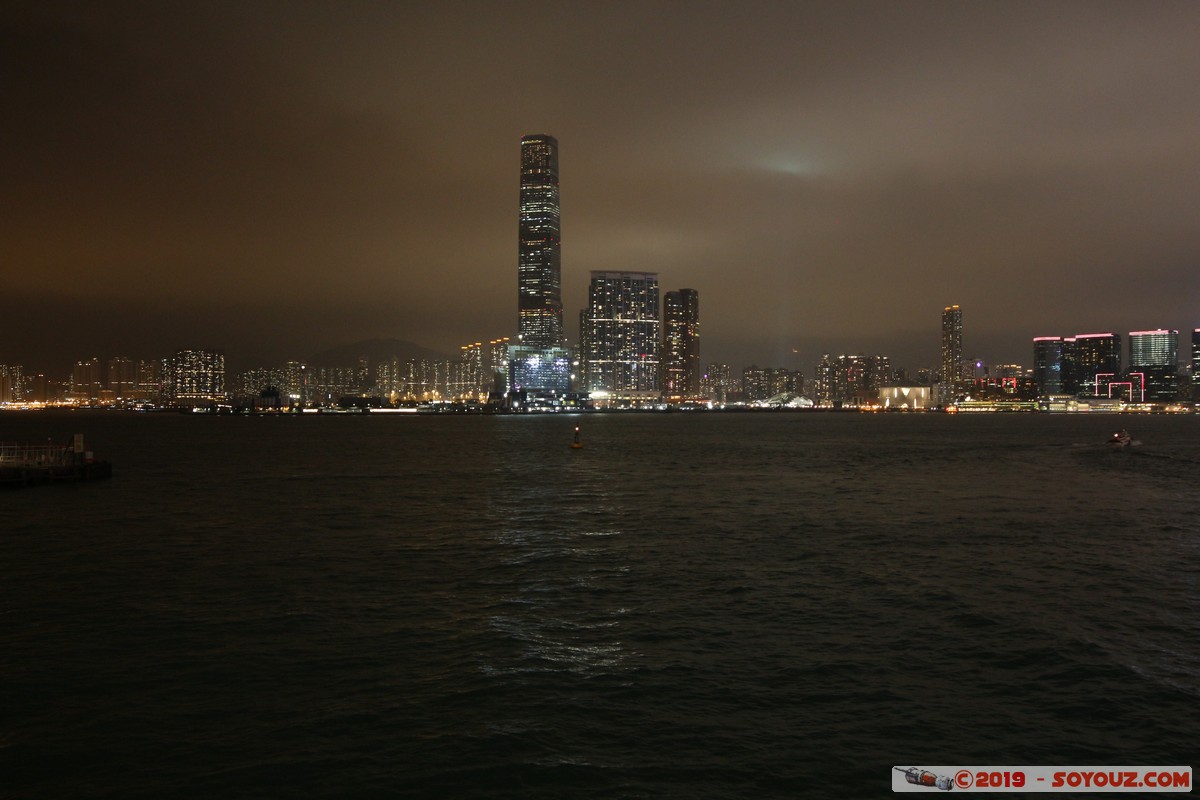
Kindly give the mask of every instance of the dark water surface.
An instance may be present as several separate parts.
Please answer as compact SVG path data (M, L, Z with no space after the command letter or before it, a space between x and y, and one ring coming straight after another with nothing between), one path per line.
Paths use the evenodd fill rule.
M0 797L360 797L665 798L890 796L891 764L1192 764L1200 747L1200 417L689 414L564 417L371 417L237 418L46 413L0 415L0 440L36 440L82 432L116 470L112 481L0 493ZM1123 424L1144 446L1114 453L1099 442ZM567 448L575 423L583 424L584 450Z

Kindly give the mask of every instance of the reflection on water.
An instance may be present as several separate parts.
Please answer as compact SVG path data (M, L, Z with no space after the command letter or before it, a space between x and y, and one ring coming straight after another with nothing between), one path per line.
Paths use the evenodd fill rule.
M117 471L112 481L6 495L0 672L11 699L4 718L5 787L15 796L123 796L717 797L877 796L889 787L891 763L1115 763L1186 763L1200 732L1191 710L1200 694L1200 425L1197 418L1139 418L1128 425L1144 446L1116 453L1103 446L1111 420L1038 416L956 418L940 415L680 414L581 417L242 419L93 415L4 417L0 439L33 441L81 430ZM809 778L834 768L837 786L814 786ZM585 449L569 449L575 423L584 426Z

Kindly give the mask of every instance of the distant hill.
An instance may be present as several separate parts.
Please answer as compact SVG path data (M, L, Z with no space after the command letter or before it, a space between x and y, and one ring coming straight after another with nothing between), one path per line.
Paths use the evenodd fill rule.
M366 356L371 367L396 359L400 360L417 359L448 359L447 355L405 340L393 339L370 339L339 346L315 354L309 362L310 366L323 367L352 367L357 365L360 358Z

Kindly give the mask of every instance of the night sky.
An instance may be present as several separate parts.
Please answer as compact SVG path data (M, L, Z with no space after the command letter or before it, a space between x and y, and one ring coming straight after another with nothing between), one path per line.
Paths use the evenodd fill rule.
M565 318L573 341L590 269L657 271L663 290L689 286L701 292L701 360L810 369L822 351L883 353L909 369L937 365L942 306L963 306L966 356L1030 364L1032 336L1200 326L1200 2L583 3L107 2L6 4L0 12L2 73L0 286L5 320L0 362L62 372L79 356L157 357L181 347L223 348L234 366L269 364L371 336L406 339L450 353L467 342L515 333L519 137L548 132L560 141Z

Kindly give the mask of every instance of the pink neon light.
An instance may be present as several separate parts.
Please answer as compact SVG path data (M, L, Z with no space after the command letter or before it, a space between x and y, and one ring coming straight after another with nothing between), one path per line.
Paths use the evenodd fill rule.
M1145 380L1144 373L1130 373L1130 377L1137 375L1140 379L1140 402L1145 402ZM1132 386L1130 392L1130 398L1132 402Z
M1111 381L1106 384L1108 387L1108 397L1112 399L1112 386L1124 386L1128 387L1129 402L1133 402L1133 381L1120 382ZM1134 373L1130 372L1129 377L1136 376L1140 378L1140 384L1139 388L1140 398L1139 402L1145 402L1145 380L1144 373ZM1101 378L1110 378L1115 377L1115 373L1097 373L1095 379L1095 389L1094 394L1099 397L1099 384Z
M1133 399L1132 394L1132 382L1113 382L1108 384L1108 396L1110 400L1112 397L1112 388L1115 386L1125 386L1129 388L1129 399L1131 403Z
M1060 341L1063 339L1061 337L1053 336L1044 336L1042 337L1034 337L1033 341Z
M1162 329L1158 330L1139 331L1130 332L1129 336L1134 336L1149 335L1178 333Z
M1079 334L1075 336L1076 339L1085 338L1091 338L1112 337L1116 335L1108 331L1107 333Z

